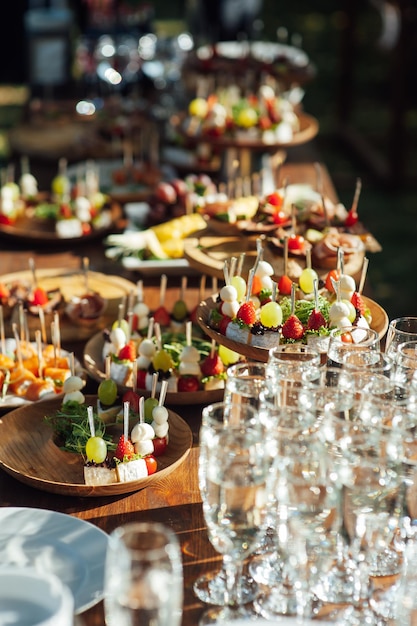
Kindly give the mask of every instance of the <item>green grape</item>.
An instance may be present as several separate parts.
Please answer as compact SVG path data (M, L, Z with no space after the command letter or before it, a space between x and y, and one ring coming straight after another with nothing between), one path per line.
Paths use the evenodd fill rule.
M237 362L238 362L241 357L240 356L237 352L233 351L226 347L222 345L220 345L218 351L218 353L221 359L225 366L231 365Z
M172 359L170 355L165 350L161 349L155 355L152 362L155 370L167 371L173 368L174 364Z
M231 285L234 286L237 292L237 299L240 303L242 301L246 293L246 288L247 288L245 279L243 277L239 276L234 276L231 280Z
M316 271L311 268L305 268L301 273L299 280L299 285L303 292L307 294L314 292L314 281L318 279L318 275Z
M107 456L107 445L103 438L96 436L90 437L87 441L85 449L87 458L89 461L94 462L99 464L104 462Z
M105 405L111 405L115 403L117 396L118 392L117 385L115 381L111 379L107 379L102 381L99 385L98 390L98 397L101 403Z
M158 405L158 400L155 398L150 397L145 399L144 404L144 413L145 421L151 423L153 418L152 417L152 412L154 408L154 407Z
M175 320L179 322L183 320L187 317L188 311L187 307L184 301L183 300L179 300L174 304L173 308L172 315Z
M271 301L262 306L260 312L260 320L263 325L267 327L274 327L279 326L282 322L283 316L281 306L277 302Z
M354 305L350 301L346 299L342 299L342 302L348 307L349 311L348 318L351 322L352 323L355 321L356 317L356 311Z
M68 192L69 190L70 185L69 180L66 176L61 175L57 175L52 181L51 185L52 189L53 192L58 195L62 195Z
M121 321L117 320L115 321L112 326L112 330L118 327L122 329L126 336L126 338L129 338L130 334L129 329L129 324L127 320L123 319L119 320Z

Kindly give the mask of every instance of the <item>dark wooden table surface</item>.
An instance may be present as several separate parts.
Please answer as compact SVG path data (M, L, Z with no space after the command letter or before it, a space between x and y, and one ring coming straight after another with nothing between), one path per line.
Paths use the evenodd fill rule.
M220 559L208 542L205 522L203 518L197 476L198 452L198 434L202 406L173 407L189 424L193 433L194 444L187 458L180 468L168 477L145 489L132 494L108 497L81 498L57 495L35 489L20 482L0 470L0 506L34 507L61 512L86 520L108 532L127 522L141 520L164 523L176 532L181 543L183 557L185 598L184 603L183 626L195 626L206 607L195 596L192 589L193 581L204 572L219 567ZM117 274L136 282L140 276L136 273L128 272L105 258L103 244L99 241L83 246L47 249L43 246L29 248L18 242L0 238L0 282L3 274L28 269L29 258L33 258L37 268L80 268L82 257L89 256L91 269L113 275ZM315 184L315 164L284 165L291 182L303 182ZM82 615L82 626L103 626L104 621L102 601ZM159 276L149 279L144 275L145 301L152 296L154 302ZM167 305L177 298L181 277L169 277L169 284ZM323 178L325 193L334 201L338 197L324 167ZM195 307L199 287L191 283L186 298ZM83 344L66 347L73 350L77 356L82 357ZM97 383L89 381L90 391L94 392ZM7 413L1 418L7 420Z

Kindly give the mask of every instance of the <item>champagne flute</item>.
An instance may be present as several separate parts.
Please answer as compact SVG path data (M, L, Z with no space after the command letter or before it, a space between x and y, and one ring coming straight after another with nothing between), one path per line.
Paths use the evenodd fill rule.
M181 552L176 535L168 528L161 524L134 522L118 527L110 534L105 565L104 600L106 626L179 626L182 618L183 592L183 581Z
M225 595L225 605L210 608L203 616L199 624L204 625L218 621L248 616L252 613L242 604L241 584L244 561L254 550L264 529L268 498L268 486L270 479L269 462L264 451L265 444L262 429L259 424L256 411L248 404L232 404L219 402L204 408L200 437L199 482L203 506L203 512L207 527L209 539L213 546L223 557L226 576Z

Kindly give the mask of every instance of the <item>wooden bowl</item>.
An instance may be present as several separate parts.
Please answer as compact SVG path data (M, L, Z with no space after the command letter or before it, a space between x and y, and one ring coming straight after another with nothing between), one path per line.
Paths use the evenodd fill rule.
M265 348L253 346L237 342L229 338L210 327L208 323L211 310L217 307L216 301L217 295L215 295L201 302L197 310L197 319L198 323L202 329L210 338L215 340L218 345L222 345L251 360L267 362L269 355L269 350ZM387 331L389 322L388 315L382 307L367 297L363 297L365 306L369 308L372 318L371 327L379 333L380 339L383 339Z
M187 423L176 413L169 411L170 434L169 443L165 453L158 457L158 469L156 473L144 478L128 482L99 486L89 486L85 484L83 475L84 461L81 455L64 451L55 444L53 431L44 417L55 413L62 405L62 398L39 402L30 407L21 407L10 412L0 420L0 465L2 469L19 481L40 490L63 495L86 497L109 496L134 492L145 488L166 477L185 461L192 446L192 432ZM97 400L96 396L86 396L86 402L95 407Z

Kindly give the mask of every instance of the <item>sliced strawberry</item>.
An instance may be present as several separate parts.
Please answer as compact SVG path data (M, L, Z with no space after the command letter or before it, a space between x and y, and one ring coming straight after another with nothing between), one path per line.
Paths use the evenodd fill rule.
M249 300L241 305L238 311L236 316L238 320L245 324L250 325L254 324L256 320L256 312L255 307L253 301Z
M134 446L132 442L123 435L121 435L119 439L115 453L115 457L121 461L125 458L129 459L133 457L135 453Z
M118 354L118 358L121 360L127 360L132 362L136 359L137 355L136 351L136 347L133 341L129 341L125 346L121 348Z
M282 328L282 335L287 339L299 340L303 338L304 332L304 328L299 318L293 314L288 317Z
M323 315L320 310L314 309L313 309L308 319L307 326L308 330L318 330L322 327L327 325L327 323Z
M359 311L362 316L364 316L366 309L365 304L362 297L358 292L354 292L351 298L351 302L355 308L355 309Z
M204 376L215 376L223 372L225 368L220 356L216 352L213 356L209 355L205 358L201 364L201 371Z

